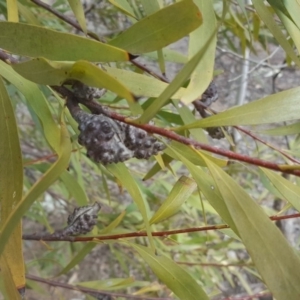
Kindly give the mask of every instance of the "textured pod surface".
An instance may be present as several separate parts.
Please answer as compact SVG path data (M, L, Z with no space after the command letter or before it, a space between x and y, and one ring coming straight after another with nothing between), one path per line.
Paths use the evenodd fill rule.
M80 134L78 138L78 142L87 148L87 154L93 161L105 164L121 162L125 161L133 157L140 159L146 159L164 149L164 145L155 138L151 136L145 131L136 127L113 120L101 114L99 115L89 114L83 111L79 111L74 117L79 124Z

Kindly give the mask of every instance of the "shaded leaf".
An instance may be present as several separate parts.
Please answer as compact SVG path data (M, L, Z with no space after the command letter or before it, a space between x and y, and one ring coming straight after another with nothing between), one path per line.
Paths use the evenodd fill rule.
M208 297L202 289L197 283L192 276L187 273L183 268L178 265L173 261L164 255L157 255L152 253L149 248L135 244L129 243L128 244L135 249L150 267L157 277L168 286L168 288L174 292L180 299L198 300L200 299L202 300L209 299Z
M272 34L277 40L278 42L294 62L299 66L300 66L300 61L294 51L292 47L289 43L287 39L282 32L280 28L277 24L268 8L266 6L263 0L253 0L252 2L255 8L257 13L262 20L266 25Z
M70 271L70 270L76 266L91 252L94 247L98 245L97 243L89 242L90 243L86 243L83 247L72 259L57 275L58 276L65 274Z
M25 79L14 71L11 66L7 65L2 61L0 61L0 73L3 77L14 85L26 98L27 102L34 112L38 117L43 127L43 133L51 147L57 152L59 148L60 138L60 131L50 111L49 106L45 97L39 89L37 85Z
M106 72L95 65L86 61L77 61L76 63L54 62L41 58L37 58L26 62L13 65L14 70L27 79L39 84L50 85L60 85L68 79L78 80L89 86L108 89L129 101L134 101L134 97L127 88L120 83Z
M275 135L273 136L280 135L288 135L299 134L300 132L300 122L299 122L292 124L278 127L266 130L259 131L262 132L260 133L271 135Z
M5 245L11 234L18 222L30 207L33 202L56 180L57 180L62 173L68 166L70 156L72 148L68 132L65 126L62 122L61 124L60 147L58 151L58 159L38 181L34 184L23 198L21 202L16 205L14 210L9 216L6 220L2 228L0 235L1 244L0 245L0 256L3 251Z
M183 37L201 25L202 17L199 11L192 0L184 0L177 3L170 5L147 17L139 21L133 25L114 39L109 42L109 44L126 50L134 54L144 53L158 50L174 42Z
M300 279L300 260L277 227L268 217L261 208L228 174L208 160L206 160L207 166L223 198L237 229L236 233L240 236L256 267L269 289L277 299L288 299L295 300L300 298L300 287L298 283Z
M148 218L148 212L146 206L147 203L142 194L139 187L138 187L137 183L128 170L124 163L119 163L117 164L112 164L107 166L108 171L112 173L127 190L136 204L142 216L146 229L150 244L152 245L152 249L154 250L154 245L153 238L151 234L151 230Z
M273 171L262 168L261 169L272 183L277 191L281 194L284 199L285 199L292 205L300 212L300 200L299 195L300 197L300 187L294 184L288 180L284 178L277 173Z
M97 62L122 61L129 61L129 54L124 50L90 39L67 33L63 33L42 27L22 23L0 22L0 44L2 48L15 54L33 57L44 57L48 59L55 60L68 61L85 60Z
M126 211L122 211L120 215L115 219L107 226L102 230L101 229L101 234L105 234L109 233L119 225L124 218L126 214Z
M112 290L112 291L125 288L132 285L135 281L136 280L132 277L127 277L129 278L111 278L103 280L99 280L86 282L81 282L76 285L80 286L99 290L105 290L109 291Z
M60 178L63 182L65 186L68 190L73 196L76 201L77 205L82 206L89 204L87 203L89 202L85 191L79 183L76 178L74 178L66 169L60 176Z
M20 202L22 197L23 183L23 169L22 156L19 139L16 121L13 108L2 79L0 76L0 130L1 134L0 151L1 162L0 165L0 229L2 230L5 223L14 209ZM22 246L22 227L21 222L19 219L14 225L15 227L6 243L4 253L3 252L5 263L9 269L16 288L23 288L25 285L25 271ZM0 243L4 243L2 239Z

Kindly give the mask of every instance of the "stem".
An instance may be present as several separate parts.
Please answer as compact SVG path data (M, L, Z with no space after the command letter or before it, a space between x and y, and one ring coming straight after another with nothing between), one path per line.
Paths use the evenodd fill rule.
M23 235L23 240L32 240L41 241L39 240L48 241L59 241L80 242L95 241L114 240L127 238L146 237L148 232L139 231L141 232L134 232L122 234L107 235L103 236L85 237L72 237L74 236L64 237L60 238L54 237L48 234L42 235L32 234L34 235ZM153 232L151 233L153 237L164 237L175 234L181 234L185 233L206 231L215 230L226 229L231 227L225 224L220 224L218 225L214 225L199 227L187 228L183 229L171 230L167 231ZM295 214L280 216L272 216L269 218L273 221L282 220L300 217L300 212Z

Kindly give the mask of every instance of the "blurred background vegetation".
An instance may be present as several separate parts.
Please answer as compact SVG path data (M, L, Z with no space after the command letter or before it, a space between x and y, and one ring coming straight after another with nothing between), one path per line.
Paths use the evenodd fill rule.
M151 230L159 232L223 224L224 220L192 178L191 174L184 161L174 158L170 164L161 156L145 160L130 159L121 169L123 177L118 177L114 168L95 163L85 156L85 150L76 143L76 132L67 123L73 144L73 150L68 168L31 206L23 218L23 233L28 234L52 232L65 227L68 215L78 206L99 201L102 206L93 235L120 234L145 230L145 221L133 196L139 190L144 201L149 220L169 196L174 200L174 188L180 204L169 217L163 218L151 226ZM236 105L240 106L269 95L299 87L299 65L298 58L300 29L292 13L294 8L286 1L215 0L211 2L218 25L214 72L219 98L210 108L216 111L224 111ZM23 250L27 277L26 284L26 299L176 299L176 292L150 268L144 256L140 256L130 243L149 246L148 237L136 237L129 239L71 243L62 241L48 242L23 240ZM209 299L273 299L273 290L266 285L247 251L244 242L230 229L219 229L168 235L153 239L156 251L168 257L190 275L205 292ZM213 146L280 164L299 166L299 122L288 118L283 122L264 124L263 116L260 124L255 124L250 128L253 135L262 139L263 143L250 135L230 127L224 139L219 140L213 139L201 128L180 131L181 135L190 136ZM24 96L15 86L5 80L5 85L16 116L24 167L24 195L55 162L56 156L45 138L42 124ZM148 1L136 0L82 1L88 31L96 33L105 43L131 26L134 22L147 16ZM276 187L276 183L285 185L285 181L271 179L263 170L240 161L228 163L223 169L270 216L296 214L296 210L288 195ZM142 55L135 60L157 74L163 74L170 82L189 60L189 37L187 36L164 48L164 55L158 59L155 52ZM66 33L83 34L40 5L39 1L17 1L20 22L42 26ZM178 103L162 109L155 118L155 125L165 128L189 123L188 118L201 119L192 103L182 107ZM298 253L299 247L299 222L297 218L274 221L289 243ZM131 115L127 102L108 91L98 102L123 115ZM39 85L40 89L47 99L53 118L58 122L63 102L45 86ZM48 2L52 9L74 20L75 16L68 2L60 0ZM127 61L113 64L119 68L142 73L139 68ZM77 285L105 292L96 294L73 291L69 288ZM299 189L300 182L298 177L284 174L283 179L292 183ZM1 20L7 20L7 1L0 1ZM156 0L159 7L170 5L175 1ZM134 181L133 193L128 192L128 187ZM182 298L181 299L202 299L201 296ZM142 98L140 103L149 103L147 98ZM134 13L134 19L124 8ZM291 299L299 299L296 292ZM299 201L299 196L294 196L295 201ZM289 51L293 51L295 58L291 56ZM300 103L294 110L300 110ZM187 159L191 153L186 152ZM198 4L204 1L193 1Z

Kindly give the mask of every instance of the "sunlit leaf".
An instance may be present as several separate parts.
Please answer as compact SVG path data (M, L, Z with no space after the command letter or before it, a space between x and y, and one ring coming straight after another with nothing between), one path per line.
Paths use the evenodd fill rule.
M172 189L167 198L158 209L150 220L150 224L158 223L165 219L166 219L175 214L179 210L181 206L188 198L192 194L196 187L195 181L188 177L182 175L175 184Z
M122 289L132 285L132 282L133 284L135 280L132 276L128 278L111 278L104 280L100 280L85 282L81 282L76 285L80 286L95 289L106 290L108 290L106 291Z
M85 18L84 9L82 4L80 0L68 0L70 6L73 12L76 17L77 20L80 25L81 28L84 33L87 34L87 27Z
M213 77L215 56L216 42L216 30L217 24L214 10L212 1L202 0L193 0L199 9L205 17L202 25L190 34L189 43L189 58L192 58L198 51L203 48L209 39L213 36L213 38L207 47L201 59L197 65L191 76L189 83L183 96L181 99L183 102L187 104L197 99L199 99L210 83Z
M134 101L134 98L128 89L102 69L87 61L79 61L73 64L72 63L58 62L52 62L42 58L38 58L26 62L13 65L13 68L21 75L27 79L39 84L50 85L60 85L65 81L69 79L77 80L89 86L108 89L122 97L130 101Z
M211 42L214 36L214 34L206 43L193 57L181 70L174 79L160 95L144 112L141 117L136 122L142 123L146 123L150 121L160 109L160 108L164 106L175 93L184 83L192 73L198 63L202 58L207 48ZM181 3L183 2L178 2Z
M300 91L299 87L287 90L286 90L246 104L242 106L232 108L218 114L178 128L180 130L201 127L208 127L232 125L253 125L279 122L299 119L300 111L300 105L298 97Z
M126 50L134 54L138 54L158 50L174 42L188 34L202 24L202 18L201 14L195 5L192 0L184 0L168 6L147 17L132 25L131 27L109 42L109 44Z
M271 135L275 135L273 136L280 135L288 135L299 134L300 132L300 122L299 122L292 124L278 127L270 129L260 131L261 133Z
M8 21L13 22L17 22L19 21L18 10L18 5L17 0L8 0L7 2L6 0L7 10L7 15Z
M63 33L42 27L21 23L3 22L0 22L0 44L2 48L15 54L33 57L44 57L48 59L55 60L68 61L85 60L98 62L99 61L105 62L114 61L129 61L129 54L124 50L90 39L67 33Z

